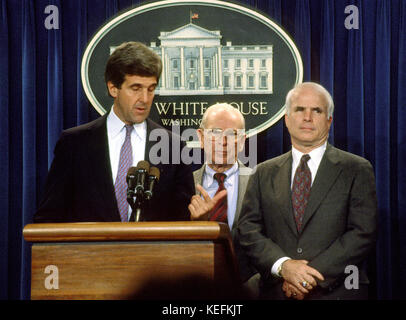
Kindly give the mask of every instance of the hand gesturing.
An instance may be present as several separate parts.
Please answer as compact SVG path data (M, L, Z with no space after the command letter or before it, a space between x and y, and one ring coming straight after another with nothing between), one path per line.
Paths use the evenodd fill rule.
M197 184L196 189L200 192L203 197L196 195L192 196L191 201L188 208L191 214L191 220L208 220L208 215L214 207L217 202L223 199L227 195L227 191L223 190L218 193L211 199L208 194L204 188L201 185Z

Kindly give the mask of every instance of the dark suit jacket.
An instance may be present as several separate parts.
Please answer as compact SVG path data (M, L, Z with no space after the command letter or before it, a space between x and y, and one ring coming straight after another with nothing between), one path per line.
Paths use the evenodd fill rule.
M326 279L318 285L322 288L331 291L343 284L344 271L347 265L357 265L360 270L360 283L367 283L368 279L362 265L375 243L376 233L377 206L374 174L371 164L365 159L338 149L328 144L312 186L309 201L305 211L301 234L297 231L294 219L291 198L291 182L292 160L291 151L287 153L258 165L256 171L250 178L243 204L238 231L241 244L259 271L264 282L264 292L268 292L270 298L281 293L282 280L271 275L271 268L278 259L285 256L295 259L308 260L310 266L316 268Z
M42 200L34 217L34 222L87 222L120 221L120 217L116 201L110 163L106 122L107 114L91 122L65 131L64 131L56 145L54 153L54 158L48 175ZM189 220L189 213L187 207L194 192L194 184L191 166L180 164L172 164L172 147L173 139L170 132L166 131L169 137L169 148L160 151L169 154L169 164L150 164L159 168L160 172L159 184L155 187L152 205L146 211L143 220L152 221ZM147 138L145 154L146 160L150 160L149 155L151 148L158 142L149 140L151 130L159 128L165 130L153 121L147 119ZM180 143L179 139L176 143Z

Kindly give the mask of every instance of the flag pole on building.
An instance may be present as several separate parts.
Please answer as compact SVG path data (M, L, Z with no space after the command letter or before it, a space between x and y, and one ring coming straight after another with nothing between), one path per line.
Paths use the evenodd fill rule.
M191 24L193 19L198 19L198 17L199 17L197 13L192 13L191 9L190 12L190 22Z

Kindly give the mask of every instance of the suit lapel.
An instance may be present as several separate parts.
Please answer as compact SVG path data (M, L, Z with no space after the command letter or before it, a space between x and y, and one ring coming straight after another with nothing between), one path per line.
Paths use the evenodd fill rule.
M144 156L145 161L149 161L147 162L151 163L149 156L149 153L152 147L156 142L157 141L154 141L150 140L150 134L152 129L153 131L154 124L155 123L151 122L147 117L146 122L147 127L146 132L146 140Z
M308 204L307 205L303 219L302 231L304 229L307 223L311 218L314 214L320 205L322 201L326 196L339 175L341 171L341 167L338 164L339 161L335 155L335 150L332 146L328 144L324 155L321 161L314 181L311 190Z
M279 169L276 174L274 180L277 185L275 185L276 195L276 200L278 204L284 218L287 224L293 233L297 236L298 234L296 224L294 218L292 205L291 194L291 182L292 160L292 155L290 150L280 161L279 165Z
M248 169L251 172L250 168L245 167L240 161L238 162L239 168L238 187L237 202L234 220L232 227L233 229L236 226L239 219L241 209L245 192L248 182L250 175L245 173L248 173ZM240 174L245 170L244 174Z
M160 139L156 140L151 140L151 132L156 129L163 130L162 132L165 131L165 133L170 135L171 133L160 126L148 118L146 120L146 140L144 156L144 160L149 162L151 166L155 166L156 167L160 170L161 174L162 175L165 169L165 167L161 161L156 161L160 158L154 159L155 157L154 156L151 160L150 156L151 150L155 144L160 143L162 143ZM154 151L166 152L163 150L158 148ZM172 163L173 159L169 157L169 163ZM171 141L171 144L175 142L169 138L169 141ZM170 152L169 156L171 157L173 156L172 152ZM172 144L171 145L170 143L170 148L172 148ZM161 156L163 156L162 153Z
M196 170L193 174L194 176L194 180L195 184L199 184L202 185L203 183L203 176L205 169L206 164L203 164L200 169ZM196 188L196 194L199 195L200 195L200 193Z
M233 230L237 224L239 217L245 192L242 191L246 190L246 189L250 175L251 174L247 174L249 170L250 173L252 169L249 168L244 166L241 162L238 162L239 168L238 188L237 203L234 220L232 228ZM194 180L197 185L198 182L201 186L203 182L203 177L205 170L205 168L206 164L203 164L200 169L196 170L193 174L194 176ZM200 195L200 194L196 189L196 194ZM244 171L244 174L241 174L242 171Z
M89 161L92 167L88 168L94 172L93 176L95 181L95 184L98 188L101 194L101 199L105 202L100 204L100 206L104 206L110 208L117 208L117 204L115 194L112 176L109 152L106 121L107 117L107 114L101 118L93 127L89 128L90 134ZM116 219L114 220L120 219L118 209L116 211L111 213L111 218Z

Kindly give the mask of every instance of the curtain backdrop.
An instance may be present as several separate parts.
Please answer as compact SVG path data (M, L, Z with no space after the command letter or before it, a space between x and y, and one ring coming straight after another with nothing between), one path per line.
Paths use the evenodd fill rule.
M406 299L406 192L406 170L400 170L406 159L406 0L351 0L345 1L323 0L241 0L240 3L259 9L276 21L292 36L302 55L304 66L304 81L318 81L332 93L336 107L329 141L337 147L370 159L375 170L379 210L379 236L376 251L369 262L372 285L372 297L380 299ZM97 118L98 114L89 103L81 86L80 71L81 58L88 40L108 18L131 6L142 4L142 1L120 0L71 0L67 1L35 0L0 0L0 140L0 299L30 299L30 248L21 235L23 227L31 222L43 188L47 172L53 157L53 149L62 130ZM282 120L258 136L258 161L262 162L290 149L290 139ZM43 11L51 3L59 9L59 30L47 30L43 24L48 15ZM355 5L359 10L359 29L347 30L344 25L346 5Z

